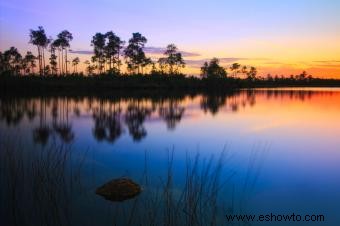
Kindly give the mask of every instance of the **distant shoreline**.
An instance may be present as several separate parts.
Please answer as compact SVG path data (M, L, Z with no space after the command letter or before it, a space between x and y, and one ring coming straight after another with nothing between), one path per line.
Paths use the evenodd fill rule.
M52 76L41 77L37 76L29 77L0 76L0 90L1 95L29 94L55 94L66 95L70 94L79 95L103 95L117 92L122 93L136 92L157 93L177 92L182 93L227 92L231 92L240 89L265 88L282 88L305 87L340 87L340 79L324 79L314 78L311 80L291 80L287 78L282 78L278 81L258 80L251 80L235 78L211 79L202 79L194 77L186 77L182 75L167 76L151 75L146 76L142 75L116 76L104 75L106 76L93 76L89 77L77 76L66 76L68 77Z

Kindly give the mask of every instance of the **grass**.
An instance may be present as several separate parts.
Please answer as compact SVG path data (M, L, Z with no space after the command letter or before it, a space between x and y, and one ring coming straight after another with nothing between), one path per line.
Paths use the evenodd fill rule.
M75 166L71 161L71 157L72 153L69 147L53 144L41 150L30 151L18 142L4 142L0 143L1 175L0 174L1 194L1 217L3 225L38 225L70 225L70 205L74 195L78 192L81 187L80 171L82 166L83 160L79 160Z
M225 194L225 189L234 173L229 169L225 171L228 164L228 152L224 151L217 158L212 156L208 159L202 157L198 154L191 156L187 153L183 174L183 181L178 184L178 178L174 178L174 150L169 150L167 154L166 169L165 174L151 176L147 153L145 153L144 168L139 182L143 189L141 195L132 200L117 203L108 201L96 195L94 191L96 187L100 186L92 176L82 170L87 157L86 153L76 157L71 147L52 143L45 148L38 150L30 151L18 142L8 139L0 144L1 173L0 177L1 217L3 225L36 225L106 225L109 221L111 225L180 226L226 225L225 215L227 211L234 212L234 193ZM250 171L254 169L254 157L250 162ZM84 220L75 215L78 211L83 215ZM90 189L84 185L88 183L92 184ZM227 200L221 198L227 196L231 198ZM90 210L91 216L86 215ZM107 206L108 208L106 214L104 213ZM79 197L88 197L84 199Z

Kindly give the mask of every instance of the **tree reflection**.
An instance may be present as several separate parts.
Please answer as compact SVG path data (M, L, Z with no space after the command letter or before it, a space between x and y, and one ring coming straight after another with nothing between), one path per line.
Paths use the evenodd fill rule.
M34 142L39 144L46 145L50 136L50 133L51 131L46 121L46 109L47 105L45 97L40 99L39 119L39 126L33 130L33 138Z
M1 120L4 120L8 126L16 126L22 119L24 115L24 111L25 111L22 101L15 99L13 100L6 101L8 100L6 100L1 102L0 109L0 116Z
M259 99L262 104L270 99L301 102L310 100L316 96L335 95L333 91L317 90L302 90L286 89L284 90L272 89L267 90L259 89L254 90L244 90L231 93L208 93L197 96L197 94L161 96L157 97L150 96L126 99L122 97L98 98L96 97L68 98L19 98L15 97L9 98L0 97L0 129L19 126L32 128L33 138L34 142L44 145L48 143L51 138L57 137L64 143L69 143L75 140L75 136L77 131L73 131L72 125L75 120L88 120L88 115L93 121L92 135L98 141L105 141L110 143L114 143L121 137L124 132L124 128L127 128L128 134L135 141L140 141L148 135L145 126L146 119L150 117L150 121L160 119L165 122L168 130L175 130L183 118L184 113L189 117L194 117L191 115L197 115L197 107L206 113L216 115L223 110L223 114L227 112L237 113L242 110L248 107L254 107ZM158 112L157 116L151 113ZM190 99L189 103L186 102Z
M217 114L220 108L226 104L226 96L224 95L216 95L210 94L208 95L202 96L201 104L201 108L203 109L205 113L208 112L209 112L213 115Z
M125 117L125 122L128 128L129 132L129 133L132 137L134 141L139 141L143 139L147 134L147 132L143 124L146 118L147 117L151 115L152 111L152 110L146 107L140 106L138 102L137 103L137 104L133 103L128 106Z
M120 119L121 115L121 109L119 105L118 107L114 104L110 103L109 109L105 110L103 105L104 105L103 101L100 101L100 104L99 109L94 111L93 114L94 123L95 125L93 129L93 134L96 140L99 141L103 141L105 140L111 143L114 143L121 135L123 131Z
M69 121L69 100L66 98L64 101L63 98L60 102L58 98L53 102L52 113L52 121L54 131L58 134L61 140L66 143L70 143L74 138L74 133L72 130L72 126Z
M170 100L166 106L162 105L159 109L159 115L166 121L167 127L170 130L174 130L176 126L181 120L182 117L185 110L185 108L179 105L176 101Z

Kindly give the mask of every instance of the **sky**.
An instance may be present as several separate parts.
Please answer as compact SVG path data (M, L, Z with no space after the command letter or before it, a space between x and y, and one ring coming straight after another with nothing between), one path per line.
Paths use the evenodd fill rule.
M226 67L235 62L249 66L257 66L260 75L273 74L283 75L298 74L304 70L316 77L340 78L340 0L287 0L283 1L261 0L208 0L204 1L200 0L132 0L128 1L114 0L7 0L0 0L0 51L4 51L11 46L17 47L21 53L31 50L36 51L33 46L29 44L29 29L35 29L39 26L43 26L47 34L53 38L61 31L67 29L72 33L74 38L71 44L72 53L71 57L80 56L82 61L89 58L92 48L90 44L92 36L97 32L104 33L111 30L127 42L133 32L141 32L148 40L146 52L156 57L162 52L167 44L174 43L184 54L187 64L184 72L190 74L199 74L199 67L207 60L216 57L221 59L221 64Z

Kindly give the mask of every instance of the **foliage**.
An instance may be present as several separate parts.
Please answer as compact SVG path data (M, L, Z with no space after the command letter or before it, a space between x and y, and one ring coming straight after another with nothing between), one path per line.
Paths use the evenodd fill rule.
M182 57L182 54L179 52L178 51L177 47L173 44L169 44L167 47L166 51L164 52L165 58L159 58L158 62L160 66L162 74L163 73L164 73L165 68L169 67L167 68L169 69L168 72L170 74L178 74L179 72L179 68L183 68L185 67L185 63Z
M219 61L217 58L213 58L209 63L207 62L205 62L203 67L201 67L201 74L203 77L204 78L226 78L227 74L226 70L222 67L219 65Z
M147 43L147 39L139 33L133 33L131 38L128 43L128 45L124 51L126 61L129 72L133 72L138 74L143 73L143 68L151 64L152 63L150 58L147 58L143 49L144 48L146 43Z

